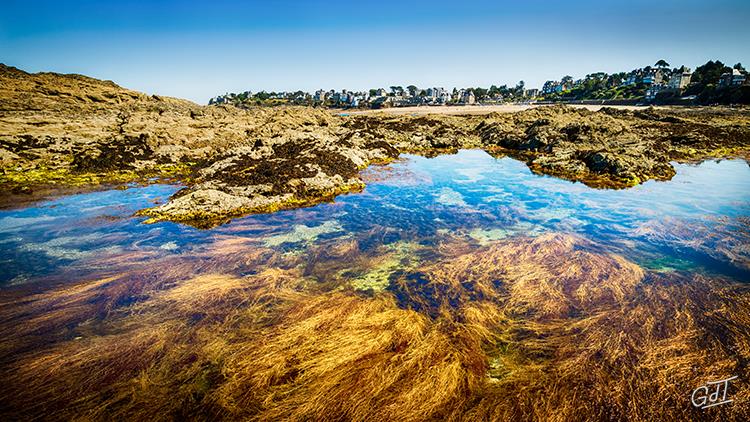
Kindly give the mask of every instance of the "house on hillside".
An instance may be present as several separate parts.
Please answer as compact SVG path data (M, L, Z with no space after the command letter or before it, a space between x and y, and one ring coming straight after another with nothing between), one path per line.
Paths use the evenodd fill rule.
M543 94L550 94L558 91L555 89L561 84L557 81L555 81L549 80L551 81L546 81L543 86L542 91Z
M626 77L624 81L622 82L621 86L626 86L635 85L639 80L641 75L641 71L631 71Z
M445 104L451 101L451 93L447 90L443 89L440 94L438 98L438 102L442 104Z
M736 69L732 69L732 72L727 72L722 74L720 78L718 83L719 87L739 86L743 84L747 78L746 74Z
M476 100L474 93L470 90L466 90L461 97L461 103L466 104L475 104Z
M643 75L638 82L650 85L661 85L664 81L664 72L660 69L653 69Z
M671 77L668 83L669 88L673 89L680 90L684 89L691 81L692 75L690 68L683 67L681 71L675 72Z

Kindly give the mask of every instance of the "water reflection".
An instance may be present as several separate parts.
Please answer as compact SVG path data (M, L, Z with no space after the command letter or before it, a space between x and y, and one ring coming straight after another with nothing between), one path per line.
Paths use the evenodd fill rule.
M0 276L2 286L22 284L65 269L96 273L105 258L112 263L120 255L144 253L153 258L174 256L187 258L234 238L247 247L270 247L285 253L296 253L328 240L357 236L362 252L398 242L420 245L429 251L439 237L460 236L480 246L517 235L534 236L547 232L577 233L646 267L662 271L681 270L714 272L738 278L748 277L750 254L748 250L748 217L750 213L750 169L743 160L708 161L698 165L676 165L677 174L671 182L649 182L628 190L599 190L555 178L532 174L524 164L508 158L494 158L482 151L470 150L430 159L409 155L386 167L372 167L363 174L369 185L363 193L338 197L335 202L309 208L245 217L206 232L175 223L141 224L142 219L131 216L134 211L165 200L179 187L159 185L68 196L23 209L0 211L0 260L4 269ZM386 268L398 267L390 260Z
M684 393L707 380L741 372L750 358L750 316L748 187L750 170L738 160L679 167L673 182L648 184L624 191L597 191L578 184L531 174L523 164L509 159L496 159L476 150L431 159L409 156L392 165L367 170L367 190L310 208L246 217L206 232L174 223L143 224L132 212L167 198L177 187L154 186L65 197L33 207L0 213L0 254L4 287L0 292L0 375L6 382L0 394L9 419L159 419L242 420L451 419L514 420L530 414L540 419L596 420L605 415L624 415L637 420L698 420ZM746 420L747 403L737 400L736 405L718 409L721 420ZM740 383L735 397L747 397L750 391Z

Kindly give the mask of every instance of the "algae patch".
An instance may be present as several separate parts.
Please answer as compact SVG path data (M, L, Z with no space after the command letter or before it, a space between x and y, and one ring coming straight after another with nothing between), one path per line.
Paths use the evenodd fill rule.
M476 228L469 232L469 236L483 246L495 241L504 239L512 235L514 233L510 230L506 229L486 229Z
M264 242L265 247L275 247L287 243L303 243L308 244L312 243L319 237L323 235L343 231L343 227L336 221L327 221L319 226L311 227L301 224L296 224L290 232L267 237Z
M383 291L389 286L391 275L400 271L407 271L415 268L420 261L413 253L422 246L417 243L411 242L401 241L385 246L386 253L376 259L376 264L369 269L366 273L351 280L350 284L353 289L359 291L371 291L378 293Z
M191 171L193 164L168 164L158 164L150 167L137 170L127 169L110 170L105 172L75 171L71 168L49 168L42 166L35 168L24 169L20 168L0 168L0 186L9 192L30 194L38 189L48 187L75 187L79 188L110 184L120 185L134 182L141 183L152 183L167 180L179 179L186 183L190 181L188 175Z
M537 236L543 233L544 231L542 227L529 223L519 223L505 228L497 228L491 229L475 228L468 233L468 236L476 241L482 246L517 235Z

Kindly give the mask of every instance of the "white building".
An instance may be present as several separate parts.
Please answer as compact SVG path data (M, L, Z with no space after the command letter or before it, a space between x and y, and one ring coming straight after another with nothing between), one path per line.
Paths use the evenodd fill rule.
M316 91L314 95L314 100L317 102L325 102L327 95L326 91L325 91L321 89L317 91Z
M736 69L732 69L732 72L729 72L722 74L719 80L719 87L737 86L742 85L745 81L747 76L738 70Z
M464 91L461 97L461 102L465 104L475 104L476 100L474 93L470 90L466 90L468 91Z

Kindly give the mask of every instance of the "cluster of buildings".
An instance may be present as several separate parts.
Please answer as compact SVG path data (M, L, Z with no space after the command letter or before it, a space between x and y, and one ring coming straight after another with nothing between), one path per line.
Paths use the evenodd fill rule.
M384 107L415 105L475 104L477 99L473 91L469 89L450 90L440 87L432 87L423 90L414 89L410 92L402 89L389 91L382 88L370 90L366 92L345 90L337 91L320 89L311 94L300 91L294 92L262 92L254 93L247 91L238 94L229 93L209 99L209 104L230 104L239 105L255 101L281 100L297 104L313 105L320 104L336 107L359 107L363 106Z
M542 88L542 94L547 95L556 93L560 93L571 89L575 86L575 82L571 81L557 81L551 80L545 82ZM583 81L576 81L580 83Z
M674 72L670 75L669 79L658 80L654 80L647 90L645 96L646 101L651 102L655 100L660 93L671 93L677 95L681 94L684 89L690 84L692 76L690 69L683 67L680 71ZM722 74L717 82L718 88L727 88L740 86L750 82L747 73L733 68L730 72L726 72Z
M379 107L419 105L470 104L475 104L477 99L473 91L464 89L450 91L442 87L432 87L425 89L413 89L409 91L401 89L388 91L382 88L370 90L366 92L353 92L345 90L338 92L333 90L327 91L320 89L311 96L314 103L323 103L338 106L345 106L356 107L367 105Z
M691 82L693 74L689 68L670 69L665 67L649 67L632 70L631 72L610 75L602 73L589 75L584 79L573 80L569 75L560 80L551 80L544 83L542 90L543 95L563 94L579 87L591 86L590 82L594 82L599 89L609 89L633 87L638 86L640 90L645 88L644 100L648 102L653 102L659 94L673 96L680 96ZM739 86L750 82L746 72L736 69L722 74L716 84L719 88Z
M332 90L318 90L311 94L302 91L290 92L262 92L254 93L248 91L237 94L227 94L210 99L209 104L227 104L242 105L255 103L263 103L269 100L302 105L323 105L333 107L392 107L416 105L474 104L481 100L483 104L500 103L506 100L519 101L527 101L551 95L565 93L580 87L584 90L576 95L588 96L590 92L597 92L620 88L635 87L636 96L644 95L645 102L654 102L658 95L679 96L690 85L693 75L689 68L669 69L667 66L649 67L616 74L596 73L577 80L567 75L559 81L554 80L546 81L541 89L525 89L522 81L514 88L492 86L489 90L480 88L456 89L449 90L442 87L434 87L420 89L412 85L406 88L393 86L388 90L381 88L366 91ZM724 72L716 83L719 88L734 87L750 83L750 79L744 70L732 69L731 72Z
M324 103L328 102L336 104L346 104L357 108L361 102L367 101L369 94L362 92L354 92L343 89L340 93L333 90L325 91L321 89L315 92L312 96L312 101L316 103Z
M511 98L515 100L532 99L539 96L540 91L536 89L525 89L521 88L509 89L505 86L498 88L493 86L491 89L473 88L462 89L454 88L450 90L442 87L432 87L421 89L413 85L405 88L395 86L388 90L381 88L366 91L334 90L318 90L313 93L307 93L302 91L290 92L255 92L247 91L239 93L228 93L210 99L208 104L232 104L238 106L275 102L302 105L323 105L331 107L392 107L422 105L469 105L479 103L499 103Z
M651 86L646 91L644 99L648 102L654 101L659 93L670 92L679 95L690 84L692 77L692 73L690 69L683 66L682 68L669 74L667 79L661 69L658 69L651 75L647 78L642 79L640 82Z

